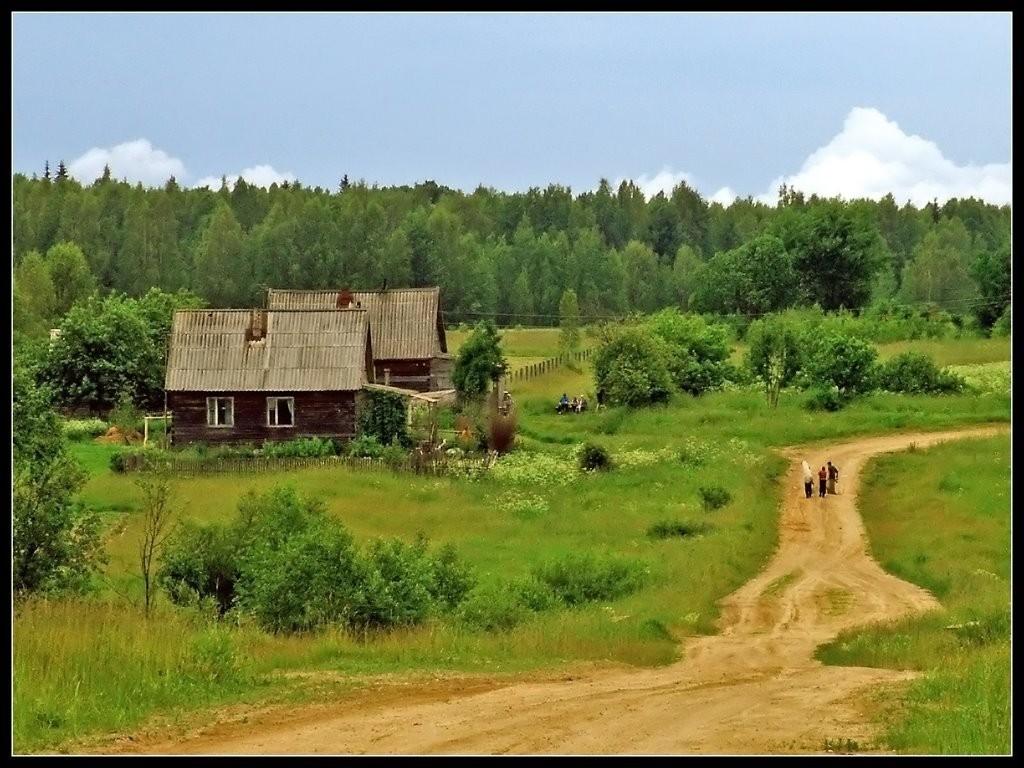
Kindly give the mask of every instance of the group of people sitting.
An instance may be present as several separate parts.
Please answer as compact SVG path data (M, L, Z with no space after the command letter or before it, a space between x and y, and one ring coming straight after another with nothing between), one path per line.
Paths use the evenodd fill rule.
M564 392L556 407L556 413L581 413L587 409L587 401L585 396L581 395L570 400Z

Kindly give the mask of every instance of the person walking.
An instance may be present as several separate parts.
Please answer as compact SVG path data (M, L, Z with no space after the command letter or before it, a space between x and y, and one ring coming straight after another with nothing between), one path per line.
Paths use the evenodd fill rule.
M825 466L822 466L818 473L819 483L819 497L824 498L826 495L828 474Z
M827 489L829 494L836 495L836 483L838 479L838 469L829 461L827 462L828 468L828 476Z
M806 498L811 498L813 494L813 474L810 465L804 460L802 464L804 488Z

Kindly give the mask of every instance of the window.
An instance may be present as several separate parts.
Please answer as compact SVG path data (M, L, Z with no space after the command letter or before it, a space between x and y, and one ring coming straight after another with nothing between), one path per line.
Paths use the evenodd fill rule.
M233 397L207 397L207 425L213 427L233 427Z
M289 427L294 426L294 398L290 397L267 397L267 425L273 427Z

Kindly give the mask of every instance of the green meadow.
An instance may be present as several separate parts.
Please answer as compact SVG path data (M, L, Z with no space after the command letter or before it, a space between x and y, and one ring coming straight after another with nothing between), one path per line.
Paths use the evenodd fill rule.
M514 386L520 425L518 447L487 476L476 480L420 477L383 471L324 468L250 476L213 475L173 481L179 520L223 521L233 517L242 494L284 484L325 501L327 509L359 539L426 536L436 545L451 543L484 585L508 581L565 554L583 552L627 558L643 570L643 588L623 598L542 613L505 632L483 632L442 616L418 628L359 638L335 631L306 635L271 635L245 622L219 622L161 600L148 622L141 614L137 559L140 492L131 476L109 471L110 446L78 441L71 448L90 474L80 500L105 517L107 560L95 595L85 600L31 601L18 606L15 627L15 744L18 751L66 749L88 736L137 728L156 718L183 718L196 709L238 702L321 695L358 685L373 675L451 672L500 675L594 663L652 666L673 662L685 635L713 632L718 601L758 572L772 552L777 538L778 478L785 465L772 449L805 442L905 430L937 429L1010 419L1009 391L937 397L873 394L834 414L805 411L803 392L784 392L777 409L769 410L758 390L722 391L698 397L677 396L665 406L635 411L622 408L560 416L552 410L559 394L593 393L592 375L586 364L576 371L563 368ZM547 358L557 353L557 329L504 331L508 357ZM582 442L596 442L608 448L615 466L610 472L579 472L574 453ZM698 489L711 486L726 488L732 499L719 510L704 511ZM647 534L657 523L680 524L699 533L659 539ZM295 670L344 681L335 689L295 683ZM977 363L976 356L950 353L955 362ZM884 561L903 562L898 551L889 556L876 553ZM449 345L455 349L462 337L450 330Z

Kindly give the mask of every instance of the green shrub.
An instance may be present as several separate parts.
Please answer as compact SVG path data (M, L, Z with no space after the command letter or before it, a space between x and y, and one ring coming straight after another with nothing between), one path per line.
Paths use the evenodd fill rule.
M112 453L108 464L113 472L118 473L141 471L150 467L155 453L155 449L149 450L138 448L127 448Z
M602 471L612 469L612 460L608 451L602 446L591 443L587 443L582 447L579 460L579 465L582 470L589 471Z
M597 391L604 394L604 401L611 405L641 406L668 400L674 387L668 365L668 347L662 339L651 337L646 331L636 328L628 328L617 333L614 337L599 348L594 360L594 366Z
M125 435L141 431L143 426L143 414L133 403L129 397L123 395L108 415L109 422Z
M384 447L380 442L375 435L365 434L361 434L351 440L346 447L346 454L351 457L376 458L382 457L384 452Z
M1004 338L1011 336L1011 307L1009 304L993 325L991 331L991 336L996 337Z
M807 381L812 387L829 388L835 387L844 400L872 389L873 385L874 362L878 352L871 344L855 337L836 334L831 334L819 339L804 364L804 373Z
M649 317L642 328L663 341L666 353L666 362L674 387L681 391L696 395L718 388L722 385L729 368L726 363L729 353L726 328L711 324L698 315L685 315L674 309L665 309Z
M501 347L501 340L496 328L491 321L483 321L477 325L460 348L455 360L452 372L452 384L462 399L476 399L486 394L492 382L497 380L508 368Z
M299 497L292 488L275 488L261 495L247 494L240 503L237 518L226 526L183 525L169 541L158 579L175 603L189 605L215 601L221 614L234 610L252 615L263 628L275 632L309 631L328 625L360 630L379 629L420 624L432 613L455 610L475 584L473 575L449 546L432 555L425 538L420 537L411 545L398 540L379 540L359 549L346 529L328 515L322 502Z
M844 404L844 400L835 388L830 388L818 387L813 389L803 403L805 409L813 412L818 411L834 412L840 410Z
M701 500L702 506L705 512L710 512L721 508L729 504L732 499L730 492L722 486L716 485L710 486L702 486L698 488L698 494Z
M458 614L461 621L470 627L490 632L510 630L526 619L531 613L519 593L508 585L487 584L473 591L460 607Z
M339 445L333 440L329 438L313 437L309 438L298 438L287 441L265 441L260 451L263 456L275 458L298 458L336 456L339 452Z
M408 434L407 411L408 405L404 396L389 391L365 390L361 394L357 429L358 435L375 436L381 445L397 444L408 446L411 442Z
M877 368L875 376L877 385L882 389L890 392L931 394L954 393L962 391L965 386L963 379L951 373L940 370L929 356L919 353L908 351L880 364Z
M69 440L77 441L95 437L105 434L108 430L110 425L106 422L98 418L91 418L89 419L73 419L65 421L62 426L64 434Z
M644 581L644 572L638 563L613 556L599 556L588 553L572 553L560 559L551 561L536 568L532 573L538 582L547 586L558 599L571 607L594 601L618 598L637 590Z
M648 527L647 532L648 537L656 539L665 539L674 537L685 538L697 536L705 534L712 529L708 523L683 521L660 521Z

